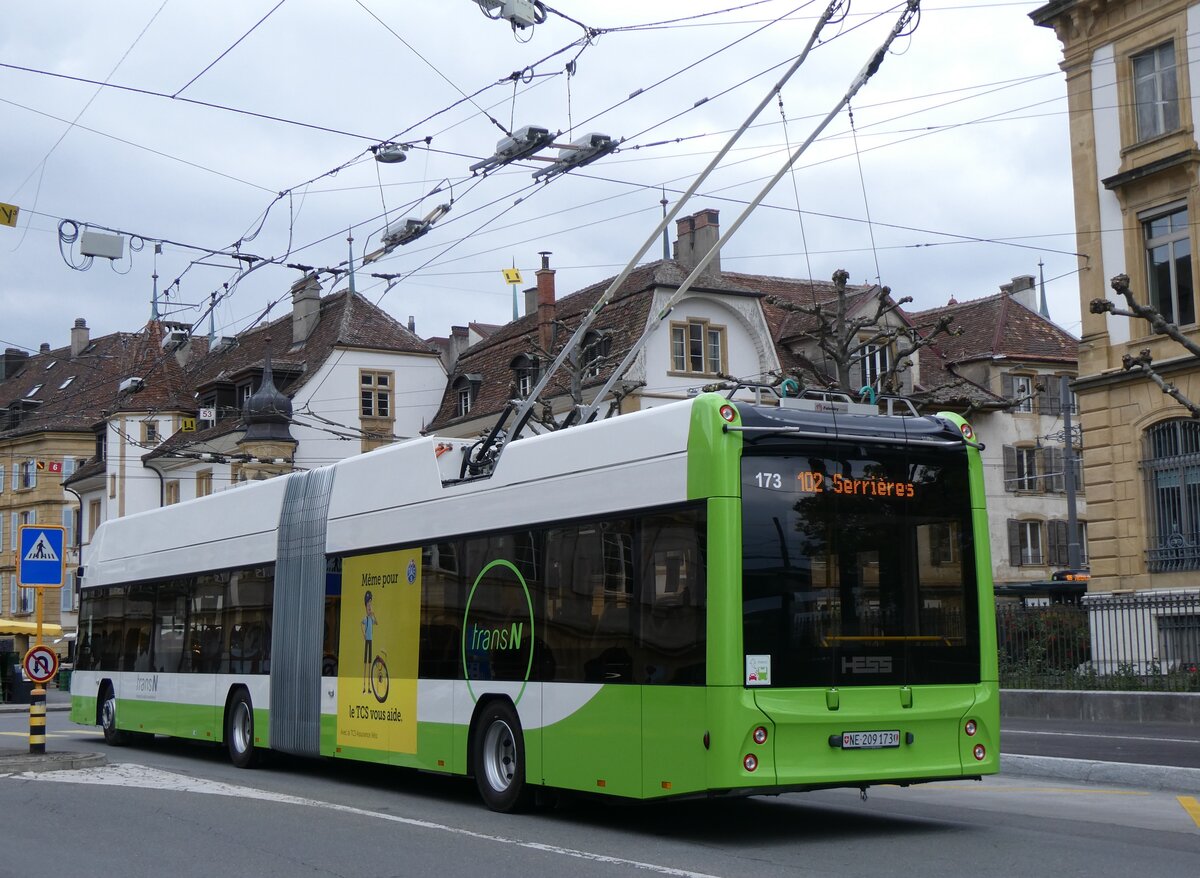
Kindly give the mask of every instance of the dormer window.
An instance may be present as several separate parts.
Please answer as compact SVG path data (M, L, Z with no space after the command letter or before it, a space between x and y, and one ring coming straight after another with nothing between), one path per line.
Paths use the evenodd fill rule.
M521 354L514 358L510 364L514 372L517 398L527 399L532 391L538 371L538 359L530 354Z
M700 375L717 375L725 371L726 349L725 327L714 325L703 319L693 319L688 322L671 323L671 367L673 372Z
M478 390L482 382L482 375L472 373L461 376L455 380L453 387L456 394L456 414L460 417L469 414L473 407L477 397Z
M611 332L607 330L589 331L584 337L582 361L584 377L598 377L611 350ZM718 343L717 352L718 360L720 356L720 346Z
M60 384L58 389L62 390L66 388L75 380L76 376L72 375L73 376L69 376Z
M30 389L25 395L26 399L32 397L40 391L43 386L42 384L37 384Z

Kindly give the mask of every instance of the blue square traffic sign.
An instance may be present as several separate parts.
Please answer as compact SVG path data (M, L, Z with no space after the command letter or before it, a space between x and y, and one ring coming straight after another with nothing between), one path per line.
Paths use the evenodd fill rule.
M63 587L65 579L65 530L61 526L39 525L21 525L19 529L18 582L23 587Z

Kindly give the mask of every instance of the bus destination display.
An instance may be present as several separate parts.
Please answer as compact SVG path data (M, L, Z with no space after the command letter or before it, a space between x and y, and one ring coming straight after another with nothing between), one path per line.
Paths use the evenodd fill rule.
M782 490L811 494L830 493L842 495L902 498L911 498L915 496L915 484L910 481L889 479L870 476L848 476L837 473L830 474L813 470L801 470L793 476L777 472L755 472L754 482L757 487L765 489Z

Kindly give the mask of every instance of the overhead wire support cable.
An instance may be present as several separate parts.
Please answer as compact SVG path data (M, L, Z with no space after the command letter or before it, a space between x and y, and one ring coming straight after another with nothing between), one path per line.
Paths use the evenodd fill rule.
M831 0L815 27L805 47L781 78L769 91L673 206L663 217L635 254L583 318L579 326L516 411L511 439L516 439L525 425L538 398L557 371L579 345L599 313L613 297L648 250L657 243L662 232L666 230L688 200L699 188L766 107L807 59L826 24L834 19L838 10L847 0ZM493 453L493 443L509 413L507 409L485 443L477 451L477 464Z
M590 403L580 408L579 423L587 423L595 417L596 413L616 382L621 377L648 342L650 337L689 290L696 280L748 217L807 149L877 71L893 42L908 26L913 17L919 14L919 0L907 0L905 8L887 37L876 50L852 82L849 88L835 106L814 129L806 140L792 152L779 170L742 211L728 230L722 233L709 251L700 260L677 290L664 305L594 397Z

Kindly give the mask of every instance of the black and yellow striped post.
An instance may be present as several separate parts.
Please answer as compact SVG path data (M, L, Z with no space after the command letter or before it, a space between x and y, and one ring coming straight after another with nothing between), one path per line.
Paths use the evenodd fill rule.
M38 684L32 691L30 702L29 727L29 754L39 755L46 754L46 690L42 684Z

